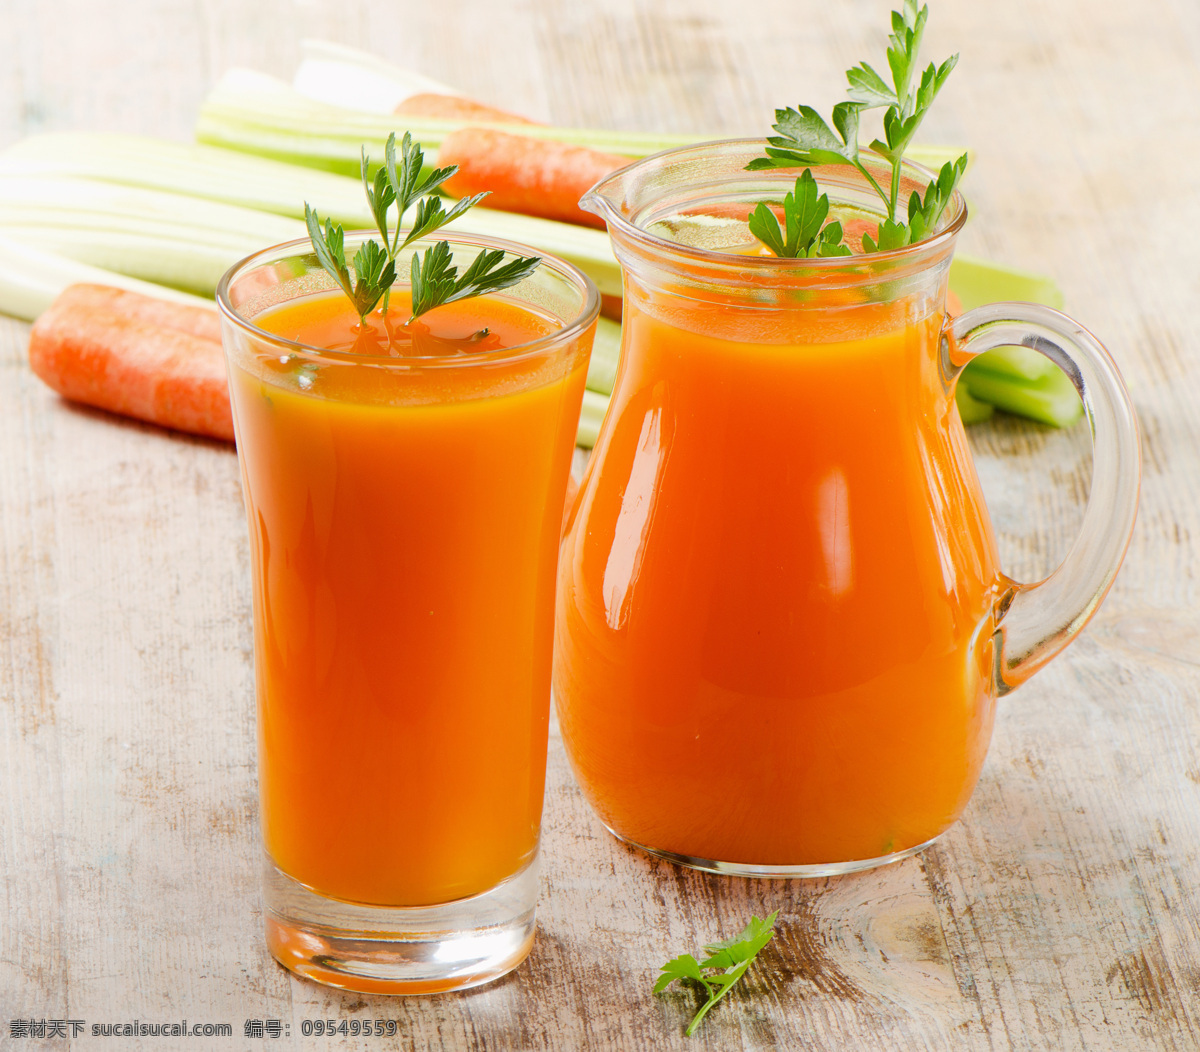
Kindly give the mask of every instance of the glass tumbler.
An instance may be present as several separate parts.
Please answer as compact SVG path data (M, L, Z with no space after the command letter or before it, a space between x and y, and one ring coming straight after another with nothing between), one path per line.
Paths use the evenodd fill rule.
M528 953L534 935L538 848L546 759L555 576L564 497L599 300L595 286L573 266L551 257L516 287L477 301L477 309L528 323L532 338L500 350L394 355L337 352L274 334L259 324L267 314L334 289L306 239L267 249L236 264L217 288L250 539L266 938L272 955L299 975L337 987L384 993L425 993L486 983L515 967ZM466 235L448 239L460 269L485 248L534 255L525 247ZM410 253L429 246L419 241L399 259L398 273L408 274ZM346 235L349 258L367 235Z

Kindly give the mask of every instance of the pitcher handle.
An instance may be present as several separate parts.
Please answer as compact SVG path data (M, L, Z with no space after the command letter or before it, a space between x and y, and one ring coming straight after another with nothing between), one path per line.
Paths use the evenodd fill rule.
M1006 579L1007 587L997 607L997 622L993 637L997 691L1001 696L1016 688L1073 640L1094 614L1112 584L1128 546L1136 515L1140 481L1140 446L1135 411L1115 363L1097 338L1064 314L1041 305L1006 301L975 308L948 322L942 331L941 360L950 389L970 360L995 347L1018 345L1034 349L1062 368L1080 394L1092 435L1093 461L1091 488L1080 531L1064 561L1047 579L1027 585Z

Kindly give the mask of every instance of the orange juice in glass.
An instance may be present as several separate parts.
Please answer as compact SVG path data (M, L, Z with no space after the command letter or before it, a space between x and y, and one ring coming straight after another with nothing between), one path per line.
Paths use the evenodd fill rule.
M757 251L745 219L758 201L779 201L796 180L797 170L745 171L762 142L727 142L667 152L637 163L598 185L583 203L605 217L624 271L624 336L615 390L569 523L559 564L554 684L564 743L581 788L602 820L617 836L666 858L713 871L756 876L818 876L869 867L911 855L945 831L961 814L978 779L993 725L996 700L1046 662L1080 630L1112 582L1131 531L1138 489L1138 438L1128 397L1103 347L1062 314L1025 303L980 308L951 323L944 313L949 264L966 208L957 194L933 237L898 251L821 259L782 259ZM1023 586L1004 576L952 391L964 363L989 347L1022 343L1052 357L1076 379L1096 436L1092 494L1079 539L1063 566L1044 583ZM877 220L875 192L854 169L817 170L843 225L855 234ZM900 200L931 177L909 166Z
M598 303L596 289L575 268L551 258L511 290L437 307L417 320L400 343L387 331L408 318L407 290L396 285L386 317L376 311L365 326L302 241L260 252L232 269L218 290L250 538L253 589L265 919L269 949L287 968L331 985L381 992L426 992L477 985L516 967L532 943L537 885L536 862L545 771L555 569L563 501ZM458 236L450 242L460 267L483 248L523 248Z

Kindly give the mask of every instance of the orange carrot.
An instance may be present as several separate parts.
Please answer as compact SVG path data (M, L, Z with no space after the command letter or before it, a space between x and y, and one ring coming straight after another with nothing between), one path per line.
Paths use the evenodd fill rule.
M448 193L455 196L465 196L487 190L492 194L483 202L486 207L603 228L603 220L579 209L578 201L595 183L631 162L628 158L566 143L511 134L481 127L464 127L444 137L439 153L438 166L459 165L459 172L443 185Z
M61 301L78 311L91 310L115 314L220 343L221 339L220 318L215 310L168 301L105 285L77 284L67 289L54 305Z
M961 300L953 290L948 290L946 300L946 312L950 315L956 317L963 312Z
M618 321L622 320L622 315L623 301L620 295L602 294L600 298L601 302L600 312L602 316Z
M64 397L166 427L232 441L234 437L224 359L220 342L219 321L213 311L167 302L104 286L74 285L65 290L32 326L29 351L31 367L37 376Z
M460 96L431 93L423 93L411 96L400 103L393 112L397 115L507 124L534 124L538 123L521 116Z

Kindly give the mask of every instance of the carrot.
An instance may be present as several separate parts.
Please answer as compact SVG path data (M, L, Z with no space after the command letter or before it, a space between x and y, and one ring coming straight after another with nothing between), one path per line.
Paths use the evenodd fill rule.
M76 285L68 287L36 321L31 332L29 354L32 371L63 397L167 427L232 441L234 436L218 319L213 312L97 285Z
M600 312L602 316L617 321L622 319L623 300L620 295L601 294L601 305Z
M578 201L596 182L629 163L631 159L579 146L471 126L447 134L441 145L438 162L440 166L459 165L459 172L444 184L445 191L454 196L465 196L484 191L492 191L485 203L486 207L602 228L605 221L578 208Z
M955 317L963 313L962 301L954 291L948 289L947 292L945 309L948 315Z
M78 310L93 310L116 314L162 327L176 330L219 343L221 339L220 319L216 311L160 299L105 285L91 284L77 284L68 288L59 298Z
M411 96L400 103L393 112L398 115L506 124L534 124L539 123L521 116L460 96L431 93L422 93Z

